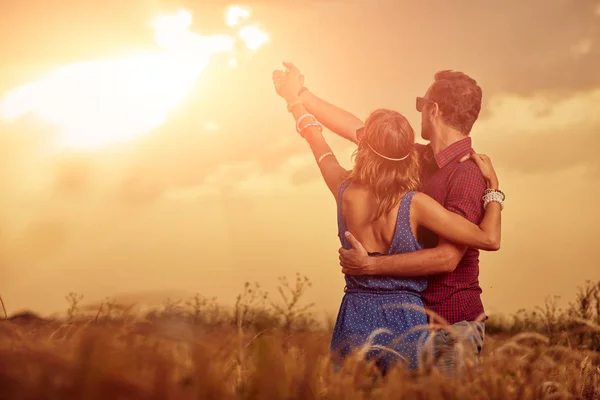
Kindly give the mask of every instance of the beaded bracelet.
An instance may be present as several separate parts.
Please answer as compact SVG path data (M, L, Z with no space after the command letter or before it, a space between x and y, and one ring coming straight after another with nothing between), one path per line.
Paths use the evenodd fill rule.
M491 192L487 193L482 197L484 210L487 208L488 204L492 202L496 202L500 204L502 211L504 208L504 200L502 194L498 192Z
M502 198L502 194L501 194L497 192L490 192L483 195L482 199L484 203L484 207L488 205L487 204L493 202L491 201L495 201L503 205L504 205L504 199Z
M499 205L500 203L501 211L504 209L504 203L499 199L493 199L491 200L485 201L483 205L484 210L486 210L488 205L493 202L497 202Z
M303 135L304 130L310 127L318 127L321 133L323 128L322 125L317 122L314 123L311 123L307 124L300 129L299 133L304 139L304 133Z
M300 128L300 124L305 118L310 117L314 119L316 123L316 118L311 114L309 113L307 113L302 115L297 119L296 130L299 134L301 130Z
M486 189L484 194L486 194L496 192L501 194L502 196L502 200L505 200L505 195L501 190L497 189L493 189L487 188L489 189Z

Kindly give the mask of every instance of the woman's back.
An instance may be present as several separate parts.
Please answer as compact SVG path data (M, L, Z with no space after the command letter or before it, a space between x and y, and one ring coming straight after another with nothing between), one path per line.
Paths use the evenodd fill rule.
M424 306L419 294L427 287L427 278L403 279L388 276L353 276L345 275L346 287L332 336L331 350L343 358L352 352L369 342L373 347L366 355L367 359L374 360L384 374L397 360L395 353L400 355L412 370L418 366L420 348L427 338L427 331L418 328L427 326L427 316L422 310ZM411 191L407 192L389 214L373 221L371 216L377 205L372 193L358 185L350 187L350 181L346 180L341 185L338 194L338 234L343 247L347 249L352 248L344 234L349 229L364 245L371 255L389 255L416 251L422 248L414 237L410 223L410 206L415 192ZM377 346L393 350L394 353L378 350ZM347 215L351 225L347 228L345 215ZM345 193L349 185L350 189Z
M372 217L377 207L375 197L372 192L359 185L350 185L350 181L346 179L340 187L338 197L338 233L342 246L348 250L351 246L343 233L348 230L353 233L371 255L388 255L412 252L423 248L415 239L410 222L410 206L415 192L409 192L404 195L398 207L394 207L391 212L375 220ZM421 292L427 287L427 278L405 279L383 276L346 276L346 292L363 292L400 291Z

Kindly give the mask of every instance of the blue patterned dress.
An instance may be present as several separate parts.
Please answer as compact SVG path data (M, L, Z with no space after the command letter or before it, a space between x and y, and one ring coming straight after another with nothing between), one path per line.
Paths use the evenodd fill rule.
M399 353L411 370L418 366L419 351L428 334L427 329L413 329L419 326L426 327L428 322L420 295L427 285L427 278L403 279L387 276L345 276L345 294L340 307L331 341L331 351L342 359L351 352L361 348L367 343L370 335L378 329L385 329L390 333L379 333L372 338L371 345L382 346L394 351L371 348L366 354L367 359L374 360L383 373L399 359L395 353ZM408 192L404 196L399 207L395 231L391 245L386 255L413 252L423 248L414 237L410 224L410 207L415 192ZM346 250L352 247L344 235L347 228L341 210L342 196L350 181L346 180L339 189L338 202L338 233L342 245ZM375 256L382 254L369 254Z

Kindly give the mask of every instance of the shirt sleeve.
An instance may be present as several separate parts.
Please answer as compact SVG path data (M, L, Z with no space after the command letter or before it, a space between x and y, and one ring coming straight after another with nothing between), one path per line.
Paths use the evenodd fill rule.
M483 219L484 213L482 199L487 185L484 177L479 168L473 161L466 161L459 164L449 180L447 194L445 202L445 206L448 210L460 215L473 223L479 225Z

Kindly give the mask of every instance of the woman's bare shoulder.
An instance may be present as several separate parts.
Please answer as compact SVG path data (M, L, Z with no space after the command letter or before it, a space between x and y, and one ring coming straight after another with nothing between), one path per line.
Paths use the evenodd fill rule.
M346 188L342 199L343 203L348 204L359 204L368 200L372 197L372 193L370 191L366 186L360 184L352 183Z
M375 201L372 194L365 186L357 184L350 184L342 196L342 205L344 213L348 216L352 215L357 216L370 213L371 208Z

